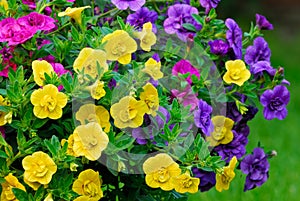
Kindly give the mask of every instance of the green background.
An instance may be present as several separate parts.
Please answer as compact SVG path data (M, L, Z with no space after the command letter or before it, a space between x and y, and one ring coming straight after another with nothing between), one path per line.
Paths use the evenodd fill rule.
M248 153L252 151L260 140L266 151L272 150L276 150L278 155L270 160L270 166L269 179L263 186L247 192L243 192L245 176L238 171L228 191L224 191L220 193L213 189L207 192L191 195L190 200L193 201L238 201L251 201L255 200L264 201L299 201L298 193L300 189L300 123L298 115L300 112L300 97L297 92L299 90L297 82L299 80L300 70L299 60L300 56L300 17L299 13L300 9L300 1L294 0L222 0L218 7L217 12L219 18L224 19L230 17L236 20L244 32L249 30L251 21L255 23L255 14L258 13L265 15L274 26L274 31L263 31L272 53L271 60L272 66L276 67L281 66L285 68L285 75L292 85L289 88L291 94L291 98L288 107L289 112L287 118L281 121L276 119L268 121L263 118L261 105L258 113L254 119L249 123L250 129L249 143L247 146Z

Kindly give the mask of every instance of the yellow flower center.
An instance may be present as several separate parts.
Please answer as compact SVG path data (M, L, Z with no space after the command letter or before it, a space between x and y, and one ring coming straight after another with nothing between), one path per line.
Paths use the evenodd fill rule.
M84 194L90 197L96 197L98 194L97 185L94 183L88 180L89 181L84 182Z
M120 43L116 43L115 45L114 43L112 50L112 54L117 56L119 57L123 55L126 51L126 46L124 44Z
M5 196L6 199L9 200L14 200L15 198L15 196L12 191L12 186L8 186L5 190L3 189Z
M98 142L97 138L94 136L88 136L87 140L88 142L87 146L86 147L87 149L91 149L96 146L97 146Z
M155 96L154 95L150 95L146 98L145 102L148 106L149 108L153 108L155 104L155 100L154 102L155 98Z
M41 102L41 106L45 108L45 110L47 109L51 112L55 109L56 105L56 100L51 97L53 96L47 95L46 95L42 98Z
M225 135L227 131L228 130L224 127L215 127L215 132L213 132L213 135L212 133L214 139L218 141L224 138Z
M87 118L87 122L88 121L87 123L91 122L100 122L100 121L99 117L95 114L89 114Z
M240 69L235 69L230 72L230 76L233 80L237 80L240 79L240 75L241 71Z
M37 163L37 167L34 172L34 175L37 177L43 177L47 174L48 170L46 167L46 166L42 161L38 161Z
M120 117L121 121L126 122L129 120L134 119L136 116L138 112L136 109L131 109L130 107L126 110L124 110L120 111Z
M181 185L185 187L183 188L190 188L188 187L192 186L193 183L191 179L189 178L184 179L181 183L183 184Z
M155 180L161 183L167 182L170 178L169 172L168 172L166 168L163 167L161 168L155 173L154 178Z

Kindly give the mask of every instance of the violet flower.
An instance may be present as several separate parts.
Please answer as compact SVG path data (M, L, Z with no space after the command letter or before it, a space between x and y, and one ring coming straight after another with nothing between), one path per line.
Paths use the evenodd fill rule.
M263 112L265 119L270 120L276 118L280 120L284 119L287 115L288 111L287 112L286 106L289 102L290 98L290 94L288 90L285 86L281 85L276 85L273 90L269 89L267 90L261 95L260 100L261 104L265 107L264 108Z
M250 67L251 74L252 74L256 76L262 77L263 76L263 72L265 72L272 77L274 77L276 73L276 69L273 68L268 61L260 61L254 64Z
M212 8L216 8L221 0L198 0L200 1L200 5L205 8L205 14L208 14L209 12Z
M56 21L52 18L48 16L35 12L31 12L31 13L25 16L18 18L18 20L17 20L19 24L27 29L31 29L31 30L35 29L37 30L48 31L56 27L55 26L54 22Z
M177 35L182 41L186 42L189 34L195 35L196 34L192 32L187 30L183 27L183 24L188 23L194 25L197 31L201 29L202 25L198 24L194 19L191 14L198 14L198 12L197 8L191 6L186 4L176 4L174 5L169 7L168 10L168 17L164 22L164 28L166 33L171 34L177 34Z
M145 0L113 0L111 1L118 9L122 10L126 10L129 6L129 9L133 11L137 11L139 9L145 4Z
M192 170L194 177L200 178L199 190L202 192L207 191L213 187L216 183L216 174L213 172L204 171L204 170L194 167L193 166Z
M244 191L250 190L256 187L260 186L267 181L269 174L268 175L269 167L269 163L267 159L267 155L265 154L263 149L262 149L258 147L253 150L253 154L248 155L241 161L240 165L241 171L245 174L247 174L246 181L244 187Z
M226 38L229 44L230 48L232 48L235 55L235 59L242 59L242 39L243 33L241 29L238 25L233 19L229 18L227 20L226 18L225 24L228 29L226 33Z
M186 79L186 81L190 84L192 84L191 75L195 75L196 76L200 79L200 74L197 68L193 67L189 61L183 59L176 63L172 69L172 75L178 76L178 73L183 74L190 73L190 74Z
M211 135L210 134L213 130L213 125L211 119L212 107L204 101L203 100L199 100L197 110L194 111L194 117L195 125L202 130L203 133L207 135Z
M229 45L225 41L221 39L216 39L218 40L209 41L208 44L210 47L211 54L212 53L218 55L222 55L222 56L226 55L229 49Z
M256 14L256 25L260 28L258 29L265 30L273 30L273 25L267 20L265 16L258 14Z
M263 37L258 37L254 40L253 45L254 46L250 46L246 49L245 58L245 62L250 66L260 61L265 61L270 62L271 52L267 42L265 41Z
M136 12L127 16L126 22L130 24L131 25L136 27L138 31L141 31L143 28L143 24L150 22L152 23L152 29L155 34L157 32L157 28L156 27L155 22L158 18L158 16L156 12L148 9L147 7L143 7L139 9Z

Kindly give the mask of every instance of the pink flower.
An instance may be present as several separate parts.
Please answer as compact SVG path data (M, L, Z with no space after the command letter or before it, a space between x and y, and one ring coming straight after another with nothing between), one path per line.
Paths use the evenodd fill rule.
M21 17L17 20L20 25L25 27L27 29L34 29L39 30L48 31L54 28L55 28L55 23L54 25L55 20L48 16L35 12L31 12L31 13L25 16Z
M65 69L63 65L59 63L51 63L52 67L53 67L54 71L58 76L59 77L64 74L68 73L72 73L70 71L66 70Z
M29 8L31 9L35 9L36 7L36 5L35 0L22 0L22 3L28 5Z
M177 73L183 74L190 73L190 74L187 79L186 79L189 84L192 84L191 75L196 75L200 80L200 74L198 70L199 69L197 69L191 65L191 63L187 60L181 60L175 64L172 70L172 74L176 76L179 74Z
M185 91L180 91L176 89L172 89L171 91L172 95L176 97L179 103L186 107L186 106L190 105L191 106L190 111L194 110L195 109L197 105L199 100L198 101L197 94L193 93L189 84L184 90Z

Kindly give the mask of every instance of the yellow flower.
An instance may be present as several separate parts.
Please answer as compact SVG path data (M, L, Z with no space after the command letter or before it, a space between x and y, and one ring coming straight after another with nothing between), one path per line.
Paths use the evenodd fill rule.
M90 48L83 48L80 52L78 56L74 62L73 67L75 71L82 71L84 68L84 73L89 75L94 78L97 76L101 77L105 71L106 72L108 70L108 66L106 62L106 53L103 51ZM98 61L99 65L103 70L102 74L100 75L98 75L97 67L97 63Z
M102 151L107 147L109 140L107 134L103 132L99 124L95 122L92 122L85 125L81 125L75 128L74 133L73 131L74 139L73 150L76 155L80 156L84 156L89 160L94 161L98 159L101 155Z
M93 104L86 104L82 106L81 106L77 112L76 113L75 118L83 125L90 122L96 122L100 124L100 125L104 130L104 131L108 133L110 129L111 125L109 121L110 117L109 112L102 106L97 106Z
M87 88L90 92L92 97L93 98L97 100L98 100L106 95L106 92L104 88L104 82L102 81L97 80L93 85L87 87Z
M74 141L74 136L75 135L71 134L68 139L69 140L63 139L61 140L61 144L63 147L65 143L68 142L68 147L66 152L67 154L75 157L79 157L79 155L78 155L73 151Z
M53 68L51 64L44 60L36 60L32 62L32 66L33 72L34 80L38 86L44 86L45 77L44 73L48 74L50 77L53 72L54 74L54 72Z
M22 161L22 165L25 170L24 175L24 182L26 183L35 190L37 190L38 189L40 185L44 185L49 184L52 178L52 175L56 173L57 169L57 166L49 155L41 151L38 151L29 156L26 156Z
M44 200L45 201L54 201L52 197L52 194L50 192Z
M59 17L68 16L73 19L74 19L76 23L81 24L82 19L81 18L81 14L83 10L87 8L92 8L89 6L83 6L85 7L71 8L69 7L63 12L58 13L58 15Z
M232 83L242 86L246 80L247 81L250 78L251 74L249 70L246 67L245 63L241 60L233 60L235 61L230 60L225 63L225 65L227 72L224 74L223 79L227 84L231 84Z
M34 107L33 111L35 116L41 119L47 118L48 117L51 119L57 119L61 118L62 114L62 109L67 103L67 96L63 93L58 91L57 87L51 84L48 84L41 89L35 90L32 94L30 99L32 104L34 105Z
M136 34L138 39L139 37L140 41L140 47L145 51L151 51L151 46L155 44L156 42L156 36L152 31L152 26L151 22L148 22L143 25L143 29L142 32L137 32Z
M180 175L181 171L178 164L168 155L164 153L160 153L162 154L157 154L156 156L148 158L144 163L143 166L143 170L146 175L146 179L145 177L146 184L152 188L159 188L159 187L163 190L168 191L173 189L174 185L171 178L175 177Z
M172 181L176 191L179 193L184 193L188 192L190 193L194 193L198 192L198 187L200 183L200 179L198 178L193 178L191 177L189 172L187 170L187 172L176 177L173 177L173 181Z
M21 189L21 190L26 191L25 187L20 183L16 177L11 174L13 173L9 173L4 179L5 180L2 184L1 182L2 189L1 198L0 200L3 201L18 201L18 199L17 199L12 191L12 188L16 188Z
M0 7L3 6L4 8L4 10L8 10L8 2L5 0L0 0Z
M0 111L0 126L2 126L6 124L7 123L11 123L12 119L12 112L6 112ZM0 94L0 106L8 106L9 104Z
M207 141L211 142L210 143L210 146L216 146L220 144L226 144L230 143L233 139L233 134L232 130L234 123L234 121L224 116L215 116L212 118L212 122L214 126L214 129L212 133L207 137Z
M121 99L118 103L113 104L110 110L111 115L114 119L114 123L116 127L121 128L131 127L132 128L136 128L142 125L143 121L143 117L144 115L148 110L148 108L144 101L138 101L134 98L130 96L126 96Z
M134 39L130 37L128 33L125 31L121 30L117 30L112 33L107 35L102 39L102 43L106 42L105 46L105 50L107 54L107 59L113 61L117 60L118 62L122 64L126 64L130 63L131 59L131 53L135 52L137 49L137 45Z
M152 58L151 58L147 60L145 64L145 68L142 71L146 73L151 76L154 80L157 80L163 77L163 73L161 71L161 62L158 62Z
M102 182L99 177L99 173L91 169L86 169L88 170L83 171L79 174L78 179L74 181L72 188L72 190L81 196L75 199L77 201L97 201L103 197L103 193L101 187Z
M156 111L158 110L159 106L159 101L157 89L150 83L147 83L143 88L144 91L140 93L140 99L145 102L148 107L147 115L148 114L152 114L150 115L156 116Z
M234 171L237 161L237 159L235 155L230 161L229 165L223 168L222 173L217 173L216 176L216 190L220 192L223 190L228 190L229 188L230 183L233 179L235 177L235 173Z

